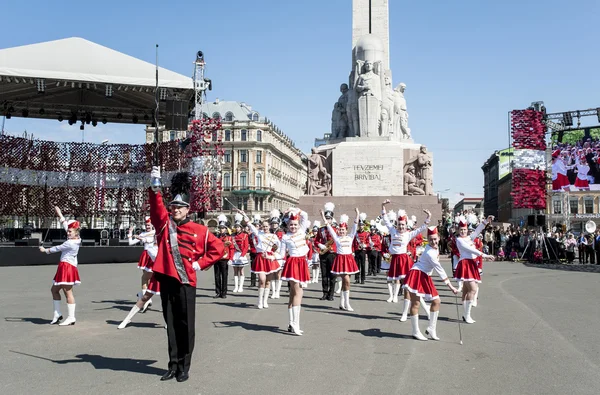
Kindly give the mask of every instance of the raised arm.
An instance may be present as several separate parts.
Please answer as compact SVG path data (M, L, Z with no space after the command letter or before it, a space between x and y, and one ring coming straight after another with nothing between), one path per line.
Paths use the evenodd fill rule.
M300 229L306 232L310 224L310 222L308 219L308 215L305 211L301 210L300 209L299 215L300 219L299 220Z
M395 230L395 228L392 223L388 219L386 210L385 205L391 202L388 198L382 204L382 217L385 225L390 233L390 234L394 234Z
M483 230L487 224L492 222L494 218L493 216L488 216L486 220L485 218L478 226L470 236L471 239L473 240L479 236L479 235Z
M130 246L133 245L138 244L141 240L138 238L133 238L133 232L134 228L132 227L130 227L128 233L128 242Z
M66 220L62 214L61 210L60 209L58 206L55 206L55 211L59 219L59 220L63 227L66 232L68 230L68 226Z
M169 218L169 214L167 210L164 205L161 192L157 191L156 192L151 188L149 188L149 193L150 215L151 221L154 227L159 234L167 222ZM151 174L151 178L160 178L160 168L157 166L153 166Z
M424 231L428 224L430 223L431 215L430 211L425 209L426 210L422 210L426 213L426 218L422 226L414 230L409 233L409 240L413 239L415 237Z
M236 209L236 211L242 215L244 220L249 227L253 235L255 235L257 239L256 241L260 241L258 239L258 229L254 226L245 212L239 209Z

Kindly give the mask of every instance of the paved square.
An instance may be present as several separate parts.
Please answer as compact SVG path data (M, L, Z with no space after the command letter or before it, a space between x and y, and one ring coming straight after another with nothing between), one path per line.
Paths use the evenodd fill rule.
M202 272L197 300L196 346L189 381L184 383L158 381L167 364L166 335L158 298L148 313L136 315L128 328L119 331L115 328L134 304L141 274L134 264L79 265L83 284L76 289L77 325L69 327L50 326L52 303L49 289L56 266L0 268L0 305L1 309L0 378L3 394L46 394L63 392L89 394L161 394L165 393L206 394L431 394L435 393L508 394L596 394L600 392L600 309L596 301L600 274L546 269L504 262L486 264L479 306L473 309L474 325L462 325L464 345L460 347L454 298L444 285L436 281L443 302L437 331L442 341L417 342L410 337L410 322L399 323L401 304L388 304L384 277L368 278L366 285L353 285L351 291L352 313L338 310L339 299L333 302L319 301L321 284L313 284L306 290L301 317L302 337L288 334L287 292L278 300L269 301L269 310L255 309L256 289L247 287L242 295L230 294L226 300L213 300L213 272ZM425 330L426 322L422 315L421 330Z

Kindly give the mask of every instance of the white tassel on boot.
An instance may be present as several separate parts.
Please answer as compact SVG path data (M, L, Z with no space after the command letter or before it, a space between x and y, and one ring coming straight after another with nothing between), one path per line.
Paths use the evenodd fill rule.
M342 285L342 281L340 277L337 277L336 280L335 290L335 294L339 294L338 295L341 293Z
M472 319L471 314L472 301L470 300L465 300L463 303L464 312L463 319L466 323L471 324L475 323L476 321Z
M124 329L131 321L131 320L135 315L137 313L141 310L136 306L138 305L134 305L130 311L127 316L118 327L118 329Z
M243 291L243 286L245 278L244 276L239 276L238 293L242 293Z
M283 280L277 280L276 292L276 299L279 299L280 297L280 293L282 285Z
M436 330L438 315L439 315L439 311L434 311L436 312L431 312L429 320L429 325L426 330L426 334L427 334L434 340L439 341L440 339L437 335Z
M395 283L394 283L395 285L394 290L393 303L398 303L398 296L401 289L402 288L401 284Z
M53 307L54 309L53 318L50 324L52 325L56 324L63 319L63 317L60 311L61 300L53 300Z
M404 302L402 315L399 321L403 322L407 321L408 313L410 306L410 300L408 299L403 299L403 304Z
M237 293L238 291L238 286L239 282L237 274L235 277L234 275L234 288L232 292L233 293Z
M393 301L394 295L394 289L396 284L391 282L388 282L387 285L388 285L389 295L390 295L388 299L387 300L388 303L390 303Z
M345 308L346 310L351 312L354 311L350 304L349 300L350 290L346 291L342 291L342 299L346 300L345 301Z
M418 326L419 319L418 315L419 314L411 316L412 332L413 339L414 338L418 340L425 341L429 340L420 332L419 325Z
M296 335L301 336L303 332L304 331L301 331L299 326L300 316L300 310L301 306L292 306L293 320L292 329L293 331Z
M422 296L421 298L420 296L420 303L426 313L428 319L430 319L430 307L425 301Z
M478 301L479 287L477 287L477 290L476 290L472 305L472 307L477 307Z
M270 290L270 288L264 288L263 304L263 308L269 308L268 301Z
M75 310L76 304L67 304L68 310L68 316L66 320L59 324L59 326L63 326L74 325L76 321L75 316Z
M257 308L259 309L263 309L263 303L265 291L265 288L259 288L258 291L258 303Z

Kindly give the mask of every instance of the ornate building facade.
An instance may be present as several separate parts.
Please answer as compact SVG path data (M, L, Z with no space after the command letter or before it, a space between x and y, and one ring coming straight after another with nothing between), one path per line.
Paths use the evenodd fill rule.
M259 214L265 218L272 209L283 211L289 207L298 205L300 196L305 193L307 178L307 156L295 146L293 141L268 119L260 114L245 103L232 101L217 101L206 103L202 107L204 117L219 118L223 126L216 138L221 138L225 152L222 170L223 199L221 212L213 212L205 218L205 223L212 227L217 225L216 217L222 213L227 215L233 224L233 205L246 211L249 215ZM159 129L159 140L164 141L182 139L184 132ZM154 128L148 127L146 142L154 142Z

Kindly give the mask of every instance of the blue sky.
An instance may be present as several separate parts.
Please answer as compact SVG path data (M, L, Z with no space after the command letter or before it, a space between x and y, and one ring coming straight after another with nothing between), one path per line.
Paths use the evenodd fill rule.
M505 148L508 143L508 110L528 107L532 101L543 100L550 112L600 107L597 94L600 90L597 18L600 13L600 2L589 0L557 1L506 0L501 2L465 0L454 2L435 0L426 2L390 0L390 60L395 84L405 81L410 126L416 142L426 145L434 156L434 189L457 202L460 191L469 196L482 196L482 163L497 149ZM3 31L12 33L1 35L0 48L77 36L154 63L154 44L160 44L160 66L190 76L196 51L203 50L207 61L206 75L215 85L208 99L244 101L272 120L307 153L316 138L329 130L332 106L339 95L339 84L346 81L351 67L351 0L324 0L283 1L279 0L159 1L111 1L98 2L63 1L49 7L47 2L30 0L25 13L21 3L10 2L3 5ZM6 121L6 131L16 134L26 130L41 139L81 141L79 127L51 121L12 118ZM85 141L144 143L143 126L108 125L86 130Z

